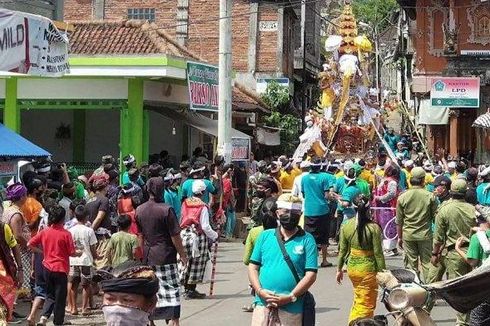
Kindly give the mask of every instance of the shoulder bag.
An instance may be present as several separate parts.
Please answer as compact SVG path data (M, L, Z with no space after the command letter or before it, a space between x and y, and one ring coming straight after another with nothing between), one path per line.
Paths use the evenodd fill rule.
M308 291L303 296L304 301L303 302L303 313L302 326L315 326L315 307L316 303L314 297L312 293ZM299 283L301 279L300 278L295 267L294 266L290 256L289 255L286 250L285 245L280 233L280 229L276 228L276 237L281 251L283 255L283 257L287 264L297 283Z

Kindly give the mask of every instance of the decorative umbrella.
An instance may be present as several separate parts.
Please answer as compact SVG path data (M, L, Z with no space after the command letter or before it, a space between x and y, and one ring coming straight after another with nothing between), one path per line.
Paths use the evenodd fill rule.
M472 127L487 129L490 129L490 108L487 112L487 113L481 115L473 122Z

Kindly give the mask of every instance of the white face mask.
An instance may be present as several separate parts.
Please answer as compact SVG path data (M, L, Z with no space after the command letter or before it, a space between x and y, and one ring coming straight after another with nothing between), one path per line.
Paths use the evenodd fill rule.
M306 123L307 127L312 127L313 126L313 122L311 121L309 121Z
M102 309L107 326L147 326L149 323L149 313L137 308L130 307L119 305L103 305Z

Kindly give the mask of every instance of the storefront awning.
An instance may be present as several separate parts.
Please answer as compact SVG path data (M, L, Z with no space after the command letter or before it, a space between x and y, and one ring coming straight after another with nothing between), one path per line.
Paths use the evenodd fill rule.
M2 124L0 124L0 157L13 158L28 158L47 157L51 155L50 153L36 145L32 143L18 134L9 129Z
M172 109L162 108L152 108L152 111L163 115L169 118L177 121L181 121L188 125L197 129L206 134L217 137L218 135L218 121L209 118L201 114L194 112L180 112L176 110ZM231 133L232 138L243 139L250 139L250 136L238 130L232 128Z

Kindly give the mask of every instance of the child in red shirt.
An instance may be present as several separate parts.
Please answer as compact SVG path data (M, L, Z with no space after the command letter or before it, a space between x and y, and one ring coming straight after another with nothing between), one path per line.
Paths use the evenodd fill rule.
M53 312L54 314L53 321L54 325L64 325L65 310L67 295L67 277L69 270L69 256L80 256L82 252L77 252L71 235L64 227L65 209L57 204L48 209L49 217L48 219L49 227L41 231L28 242L28 245L33 252L41 253L44 255L43 264L45 268L45 276L47 296L43 308L40 324L45 325ZM38 246L43 247L40 250Z

